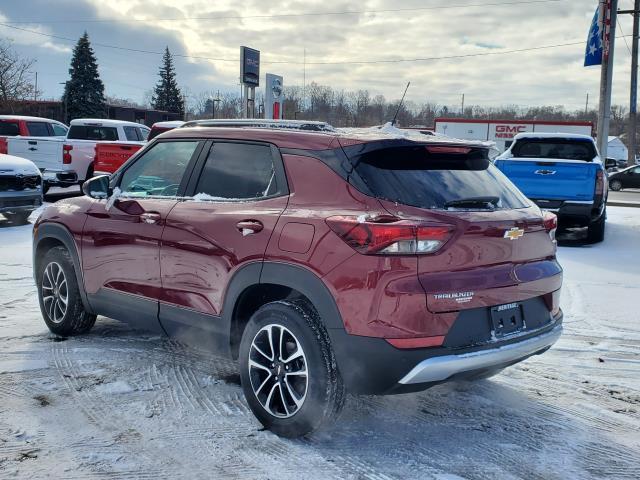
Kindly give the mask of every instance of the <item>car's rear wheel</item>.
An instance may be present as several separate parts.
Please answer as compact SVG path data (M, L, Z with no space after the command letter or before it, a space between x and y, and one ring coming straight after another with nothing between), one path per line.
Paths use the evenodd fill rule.
M598 243L604 240L606 224L606 212L603 213L598 220L589 224L587 234L587 241L590 243Z
M619 191L622 190L622 185L621 181L617 180L612 180L609 185L611 190L615 191Z
M23 225L27 223L30 216L32 212L30 211L19 211L21 212L9 213L4 214L10 222L19 225Z
M65 248L60 246L49 249L43 258L38 274L38 289L40 308L45 322L50 331L61 336L67 336L80 334L88 332L94 325L97 316L87 312L84 308L76 278L72 259Z
M292 438L304 435L334 422L343 406L345 395L344 386L338 370L327 332L314 309L305 301L277 301L265 305L253 314L243 333L239 356L242 385L247 402L255 415L264 426L279 435Z

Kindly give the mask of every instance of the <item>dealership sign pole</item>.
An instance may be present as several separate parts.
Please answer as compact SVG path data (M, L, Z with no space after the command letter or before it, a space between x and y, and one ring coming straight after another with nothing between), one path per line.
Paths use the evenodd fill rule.
M255 118L255 88L259 86L260 70L260 51L248 47L242 46L240 48L240 76L243 87L242 110L242 118Z

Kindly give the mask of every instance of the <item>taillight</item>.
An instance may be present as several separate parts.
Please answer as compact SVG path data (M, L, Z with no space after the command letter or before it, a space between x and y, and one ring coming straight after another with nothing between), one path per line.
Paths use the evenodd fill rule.
M603 195L604 193L605 181L604 173L602 170L598 170L597 173L596 178L595 191L595 195Z
M72 161L71 150L73 150L73 146L65 144L64 146L63 144L63 164L71 164Z
M468 147L452 146L427 146L426 149L429 153L440 154L468 154L472 149Z
M450 225L423 225L403 220L393 219L386 217L380 220L372 219L363 220L356 217L340 216L334 216L326 220L329 227L344 241L359 253L366 254L396 255L417 254L432 254L439 250L449 239L453 233L454 227Z
M545 230L547 231L552 241L556 241L555 236L558 224L557 220L557 216L553 213L546 210L543 215L543 222Z

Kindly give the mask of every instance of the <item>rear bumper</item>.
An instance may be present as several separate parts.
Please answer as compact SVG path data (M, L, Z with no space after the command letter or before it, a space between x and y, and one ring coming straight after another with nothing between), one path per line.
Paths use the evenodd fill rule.
M562 315L561 311L554 319L548 312L546 318L540 321L540 327L516 335L461 348L444 346L438 347L407 349L395 348L384 339L349 335L342 329L330 329L329 332L340 372L348 392L359 394L393 394L420 391L447 381L500 370L534 355L542 353L557 341L562 331ZM479 314L476 318L482 322L482 309L478 309Z
M541 353L549 348L560 338L562 331L562 325L557 325L550 331L526 340L481 351L455 355L448 355L431 358L424 360L417 365L398 382L402 384L432 383L442 381L465 372L470 372L494 369L515 363L537 353Z
M600 198L599 201L562 201L542 199L532 199L541 209L551 211L557 215L559 224L566 227L577 226L587 226L591 223L598 220L603 213L605 204Z
M41 188L37 190L15 191L8 191L0 192L0 213L7 212L12 212L31 211L42 205L42 193Z

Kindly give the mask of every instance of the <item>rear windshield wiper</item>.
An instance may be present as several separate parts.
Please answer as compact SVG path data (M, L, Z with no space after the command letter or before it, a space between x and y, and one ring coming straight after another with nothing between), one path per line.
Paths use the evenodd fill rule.
M464 208L475 208L492 209L496 207L500 201L499 197L495 196L484 196L480 197L474 197L464 198L448 201L444 203L445 208L457 207Z

